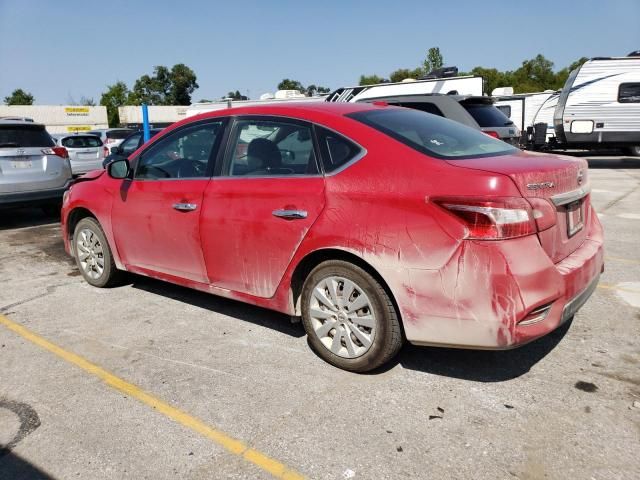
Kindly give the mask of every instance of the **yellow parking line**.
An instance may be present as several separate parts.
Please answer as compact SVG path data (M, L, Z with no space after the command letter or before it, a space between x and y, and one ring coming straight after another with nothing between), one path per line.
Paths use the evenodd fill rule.
M619 257L611 256L607 256L606 255L605 260L610 260L625 263L635 264L640 265L640 261L636 260Z
M23 338L44 349L100 379L109 386L134 398L146 405L160 412L175 421L208 438L232 453L255 465L279 479L294 480L304 479L302 475L287 467L282 463L250 447L238 440L217 429L209 426L198 419L176 408L144 391L138 387L114 375L76 354L69 352L0 314L0 323Z
M640 290L630 289L625 288L616 286L617 285L601 284L603 283L599 284L598 283L598 288L609 290L614 290L627 292L632 293L639 293L640 295Z

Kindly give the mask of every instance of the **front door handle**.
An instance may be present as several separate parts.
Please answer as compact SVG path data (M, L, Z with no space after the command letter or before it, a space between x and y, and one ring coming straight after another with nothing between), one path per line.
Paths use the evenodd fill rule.
M307 211L301 210L278 209L273 211L272 214L277 217L292 220L299 219L303 219L307 218Z
M189 203L177 203L172 205L175 210L182 211L191 211L196 210L197 206L197 204Z

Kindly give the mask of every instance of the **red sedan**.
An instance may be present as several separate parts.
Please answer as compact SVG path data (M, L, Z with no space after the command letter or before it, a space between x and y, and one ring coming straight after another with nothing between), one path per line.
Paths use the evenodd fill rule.
M88 283L101 288L116 284L126 270L301 317L311 345L324 360L347 370L366 371L384 364L397 353L405 339L414 344L507 350L549 333L574 315L595 289L603 266L603 231L590 202L587 162L579 159L524 152L460 124L419 111L382 105L321 102L239 108L208 113L176 123L128 157L111 162L106 173L96 171L82 178L65 196L62 214L64 243Z

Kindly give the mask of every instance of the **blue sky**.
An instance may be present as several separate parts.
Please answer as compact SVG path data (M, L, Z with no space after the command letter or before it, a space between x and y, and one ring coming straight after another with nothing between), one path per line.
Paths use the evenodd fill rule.
M154 65L188 64L197 74L199 86L192 99L216 98L236 88L254 99L266 91L274 91L278 82L286 77L333 88L356 84L361 73L387 75L396 68L418 66L431 46L439 46L447 65L457 65L462 71L478 65L503 69L516 69L522 61L541 53L553 61L558 69L583 56L621 56L640 48L640 0L560 1L511 2L499 1L410 1L394 0L343 1L325 0L321 2L249 0L227 2L187 0L173 1L74 1L0 0L0 99L19 87L32 92L38 104L60 104L85 96L98 100L105 86L121 79L131 87L136 78L152 71Z

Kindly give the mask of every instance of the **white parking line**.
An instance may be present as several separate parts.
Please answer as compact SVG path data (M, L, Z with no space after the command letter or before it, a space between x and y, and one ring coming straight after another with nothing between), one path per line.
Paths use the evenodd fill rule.
M640 282L623 282L617 284L617 287L615 291L616 295L630 305L636 308L640 308Z
M624 213L616 215L617 217L627 219L640 220L640 214L634 213Z

